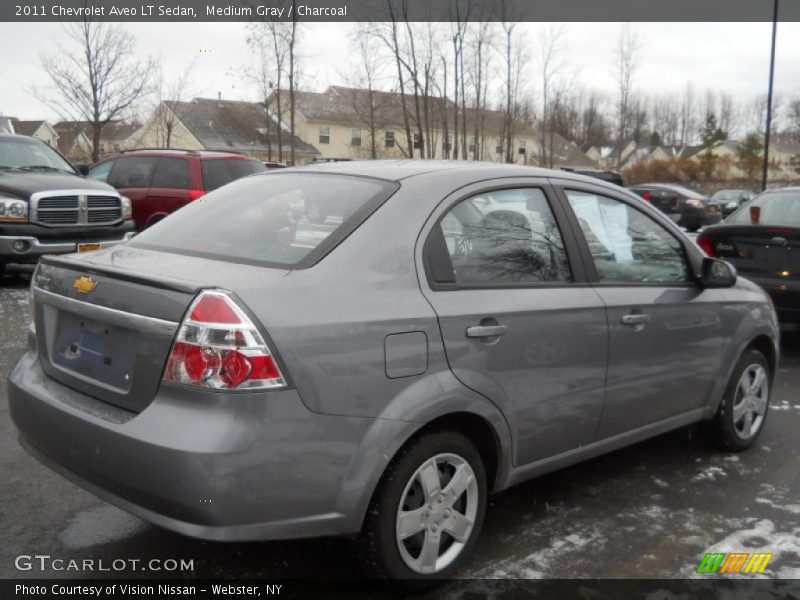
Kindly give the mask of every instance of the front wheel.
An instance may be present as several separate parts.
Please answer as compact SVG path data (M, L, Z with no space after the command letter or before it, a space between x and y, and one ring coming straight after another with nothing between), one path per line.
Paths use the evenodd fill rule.
M485 510L487 489L485 471L480 455L470 441L459 433L447 431L426 433L405 447L388 468L376 491L365 521L362 540L367 566L378 577L399 580L416 580L417 585L429 580L443 579L452 573L470 552L479 534Z
M731 451L742 451L752 446L763 428L769 405L771 381L771 376L769 364L764 355L756 350L749 350L741 357L732 374L716 416L710 425L715 439L722 448Z

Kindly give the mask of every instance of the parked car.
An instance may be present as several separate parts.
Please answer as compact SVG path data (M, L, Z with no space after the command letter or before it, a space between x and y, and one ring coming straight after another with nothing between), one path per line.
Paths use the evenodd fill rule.
M756 194L751 191L743 189L726 189L717 191L710 197L710 201L716 203L721 207L723 218L726 218L746 202L753 198Z
M130 201L108 185L83 178L67 160L47 144L35 138L18 135L0 135L0 275L8 263L35 263L43 254L59 254L93 250L121 243L128 232L133 231Z
M735 266L738 271L765 289L774 302L780 320L785 329L797 329L800 325L800 187L773 190L762 193L739 209L726 219L725 223L704 229L696 241L708 255L726 260Z
M721 207L715 202L711 201L701 193L677 184L652 183L630 186L628 189L637 194L667 215L680 226L692 232L699 230L703 226L721 222Z
M228 541L359 534L364 561L383 577L426 580L449 576L476 545L489 494L533 477L699 420L723 447L736 452L750 447L763 429L778 352L777 319L766 294L723 261L708 257L663 214L617 186L572 174L512 165L450 161L382 161L328 164L257 175L235 181L145 231L118 249L42 261L32 281L35 336L9 377L9 406L22 445L41 461L101 497L160 526L197 538ZM321 226L291 220L290 205L318 195L324 189L334 212L346 196L353 203Z
M239 178L266 170L261 161L231 152L166 149L139 149L124 152L96 163L87 174L88 178L109 183L132 201L134 218L137 230L144 230L173 212L213 190Z
M566 167L562 167L562 170L599 179L623 187L624 183L622 176L619 172L611 170L589 169L575 169Z
M267 160L269 161L263 161L263 163L267 169L274 169L287 168L287 164L275 161L271 161Z

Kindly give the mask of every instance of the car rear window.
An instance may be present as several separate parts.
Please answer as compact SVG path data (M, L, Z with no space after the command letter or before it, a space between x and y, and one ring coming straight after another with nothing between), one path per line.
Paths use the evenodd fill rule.
M131 242L132 246L235 262L273 266L302 268L313 265L357 227L398 188L397 184L377 179L341 175L273 172L265 175L238 180L193 202L141 233Z
M750 208L755 207L760 207L759 224L763 225L788 226L800 226L800 192L772 192L760 195L726 219L726 223L751 224Z
M201 161L204 189L208 191L214 190L230 182L248 175L266 170L266 167L259 161L251 159L206 159Z

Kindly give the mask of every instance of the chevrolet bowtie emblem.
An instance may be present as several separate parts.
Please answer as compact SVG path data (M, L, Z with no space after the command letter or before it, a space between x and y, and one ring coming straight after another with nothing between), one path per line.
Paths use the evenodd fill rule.
M85 294L92 292L97 286L97 282L86 276L82 276L74 281L73 287L78 293Z

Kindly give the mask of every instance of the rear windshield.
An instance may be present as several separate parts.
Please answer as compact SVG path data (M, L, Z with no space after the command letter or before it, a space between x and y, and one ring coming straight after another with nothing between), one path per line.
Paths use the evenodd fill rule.
M204 190L209 191L214 190L230 182L235 180L257 172L265 171L266 167L259 161L251 159L206 159L201 161L204 186Z
M140 234L132 241L130 245L165 251L243 263L302 268L315 263L351 232L397 189L397 185L386 181L352 176L300 173L272 173L238 180L189 204Z
M726 223L751 224L750 207L761 207L758 224L780 226L800 226L800 192L793 192L772 192L760 195L748 203L742 208L726 219Z

